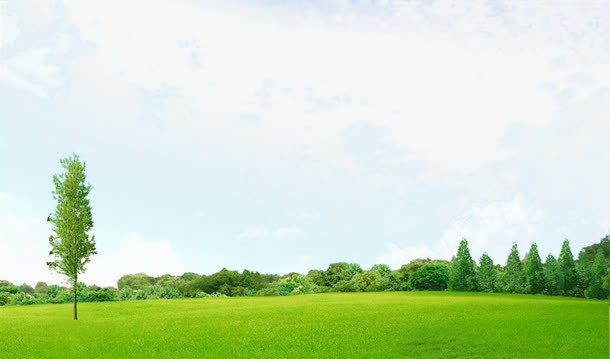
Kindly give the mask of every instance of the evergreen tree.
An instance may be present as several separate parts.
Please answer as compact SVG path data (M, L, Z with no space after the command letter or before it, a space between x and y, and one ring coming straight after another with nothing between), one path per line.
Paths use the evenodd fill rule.
M499 289L504 292L521 293L525 292L525 279L523 266L518 253L517 244L513 243L511 251L508 258L507 263L501 276L499 282Z
M545 288L543 293L547 295L559 295L559 270L558 266L557 261L550 253L547 257L544 267Z
M465 238L461 240L455 260L453 261L450 273L448 286L450 290L461 291L476 291L477 289L475 268L475 264L469 252L467 240Z
M575 267L577 275L577 296L584 296L585 291L589 287L591 278L591 264L589 260L588 255L584 249L579 252L578 258L575 264Z
M544 289L544 275L543 266L539 254L536 243L532 243L525 265L525 271L526 289L527 293L534 294L541 293Z
M561 295L569 296L573 296L576 294L577 278L577 274L573 257L568 240L566 239L563 243L560 255L557 262L559 269L559 289Z
M604 299L608 298L609 293L608 289L604 287L604 279L606 279L608 275L608 266L602 249L598 249L591 271L590 283L585 293L588 298Z
M480 265L477 271L477 275L478 287L480 291L487 292L491 292L495 291L496 281L498 274L496 269L494 266L493 260L489 257L487 253L483 253L480 259Z

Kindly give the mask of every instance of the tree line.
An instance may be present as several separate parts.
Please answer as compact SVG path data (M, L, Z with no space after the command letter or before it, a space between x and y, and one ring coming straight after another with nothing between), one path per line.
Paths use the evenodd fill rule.
M557 295L606 299L610 290L610 278L608 274L608 259L610 255L610 236L606 236L600 243L583 248L575 261L568 240L564 240L558 259L549 254L543 264L535 242L522 259L514 243L505 266L497 265L485 252L477 264L471 256L466 238L461 241L456 255L451 261L426 259L416 259L396 270L384 264L377 264L365 271L358 263L339 262L330 264L326 270L310 270L307 274L289 273L284 275L266 274L245 270L241 272L225 269L210 275L187 273L180 276L167 275L152 277L142 273L125 275L118 280L117 287L101 288L95 285L90 286L78 281L91 257L97 253L95 237L88 234L94 228L89 198L91 186L86 180L86 165L75 155L59 160L63 171L53 176L53 197L56 201L56 208L47 218L53 232L49 239L51 260L47 264L49 268L65 276L71 288L38 282L34 288L26 284L16 286L7 281L0 281L0 305L16 305L73 302L74 319L77 320L77 302L165 298L224 296L278 296L314 293L425 290L479 291Z
M224 269L209 275L201 275L190 272L179 276L167 275L155 277L140 273L123 275L118 281L116 287L88 286L81 282L77 283L77 302L83 302L235 296L278 296L332 292L355 292L437 290L495 292L533 294L607 299L610 292L610 277L608 273L608 260L610 256L610 236L606 236L600 243L583 248L575 260L568 240L564 241L557 259L550 253L543 262L534 242L522 258L519 254L517 245L513 244L505 265L495 264L487 253L483 253L478 263L471 257L466 238L461 241L456 254L451 261L436 259L416 259L395 270L384 264L376 264L366 271L357 263L338 262L330 264L325 270L312 269L306 275L293 272L282 275L261 273L247 270L239 271ZM75 291L70 287L64 287L38 282L34 288L26 284L16 286L7 281L0 281L0 305L18 305L71 302ZM596 254L591 258L592 249Z

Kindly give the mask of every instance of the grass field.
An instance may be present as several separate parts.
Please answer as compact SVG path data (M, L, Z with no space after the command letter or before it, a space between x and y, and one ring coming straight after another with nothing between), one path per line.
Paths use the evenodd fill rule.
M537 296L496 294L433 292L393 292L389 293L338 293L280 297L180 299L80 304L79 322L72 321L71 305L44 305L0 308L0 358L132 357L201 358L267 357L282 358L304 357L363 358L546 358L608 358L609 315L607 302L579 299Z

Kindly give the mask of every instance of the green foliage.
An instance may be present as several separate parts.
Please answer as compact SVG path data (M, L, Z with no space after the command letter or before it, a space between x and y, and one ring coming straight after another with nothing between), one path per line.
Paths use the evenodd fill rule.
M569 244L568 239L564 240L558 261L559 275L559 290L562 295L569 296L577 296L577 278L578 278L572 253Z
M187 272L180 276L180 280L181 279L188 282L189 281L191 281L199 277L200 275L196 273L191 272Z
M118 289L121 290L125 288L129 288L137 290L145 289L151 286L155 283L155 279L152 277L144 273L138 273L134 274L128 274L123 276L118 280L117 285Z
M544 272L545 290L542 292L547 295L559 295L559 284L560 276L558 264L556 259L550 254L547 257L544 267Z
M418 290L446 290L449 279L450 270L448 265L442 264L427 263L416 272L411 275L409 279L409 284L411 288Z
M461 240L456 257L451 267L449 278L448 286L450 290L459 291L477 291L477 286L475 268L475 264L469 252L467 240L465 238Z
M333 291L340 292L359 292L360 290L359 286L357 285L356 281L348 280L341 280L335 284L332 289Z
M10 300L11 294L7 292L0 292L0 306L3 306L9 304Z
M326 286L326 275L325 271L321 270L313 269L307 273L307 277L310 281L312 283L319 286Z
M608 281L608 266L604 256L603 248L599 248L593 264L591 270L590 282L588 287L585 292L587 298L606 299L608 298L610 292L610 288L608 288L608 283L604 283L604 280Z
M496 281L498 276L498 272L494 265L493 261L487 253L483 253L480 259L480 263L479 267L477 271L477 279L479 290L485 292L494 292L496 289Z
M592 263L594 261L596 256L599 249L601 249L606 260L606 261L610 261L610 235L607 235L599 241L601 242L582 248L586 252L589 259Z
M13 285L9 286L0 287L0 293L4 293L3 292L12 294L21 293L21 289L20 288Z
M35 290L29 285L25 283L23 283L23 284L19 286L20 290L24 293L29 295L33 295L35 294Z
M427 264L443 264L450 265L451 262L444 260L433 260L428 258L424 259L419 258L414 260L413 260L406 264L402 265L400 269L394 272L394 284L395 290L409 290L411 289L408 283L410 276L417 271Z
M371 269L371 270L376 271L383 277L387 277L391 275L392 271L388 265L384 264L375 264Z
M57 285L50 285L52 286L48 286L47 293L47 295L51 298L55 298L63 289L63 288Z
M603 281L603 286L602 286L606 291L610 293L610 274L607 274Z
M299 284L294 282L283 282L281 283L277 283L267 288L261 290L256 293L257 296L285 296L290 294L299 287Z
M344 262L339 262L337 263L331 263L326 270L323 283L317 285L323 285L331 287L341 280L345 280L342 274L348 267L348 263Z
M134 289L130 288L124 288L119 291L119 296L120 300L130 300L135 299L137 293Z
M86 183L85 163L81 163L77 154L59 161L65 172L53 176L54 187L53 196L57 203L54 213L48 216L47 221L51 223L54 234L48 239L51 246L50 254L54 259L47 263L50 269L67 276L73 285L74 319L77 320L77 291L76 282L79 274L84 273L86 264L90 262L90 257L97 254L94 236L90 237L88 233L93 227L93 223L89 198L91 188L90 184Z
M6 280L0 280L0 289L1 287L14 286L13 283L10 282Z
M524 270L525 274L525 284L526 292L531 294L535 294L542 293L545 287L544 276L544 271L541 259L538 250L536 243L532 243L528 254L526 258L525 266Z
M578 260L575 263L575 267L577 275L576 295L582 297L590 284L592 271L592 267L587 254L584 249L579 252ZM603 252L602 255L603 258Z
M365 272L357 274L349 281L353 282L358 289L358 291L365 292L372 292L383 291L387 290L389 286L389 282L388 278L381 275L379 271L375 270L370 270Z
M35 293L41 295L47 294L48 290L48 286L47 283L40 281L35 285Z
M154 285L161 287L173 287L175 288L181 280L181 278L168 274L166 274L159 277L155 278L154 277L153 283L154 281Z
M522 263L520 259L516 243L513 243L507 262L502 273L500 273L497 283L498 288L500 291L514 293L523 293L526 291L525 276Z
M350 280L356 275L364 272L360 265L356 263L349 263L345 269L341 272L340 276L341 280L349 281Z

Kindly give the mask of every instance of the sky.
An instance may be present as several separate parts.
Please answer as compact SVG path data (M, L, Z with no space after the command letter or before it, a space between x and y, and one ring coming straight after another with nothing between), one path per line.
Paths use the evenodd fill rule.
M113 285L122 274L144 272L150 275L215 272L224 267L273 273L302 272L338 261L358 262L365 268L383 262L395 269L415 258L451 258L464 236L475 260L486 250L496 263L504 264L513 241L522 254L536 241L544 259L550 253L557 257L563 240L569 238L574 253L610 233L610 3L603 1L334 1L52 1L0 0L0 278L17 283L61 283L64 279L46 269L51 229L45 218L53 211L52 176L60 171L59 159L75 152L86 161L98 254L93 257L82 280L90 284Z

